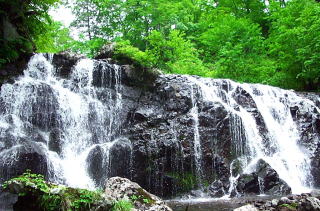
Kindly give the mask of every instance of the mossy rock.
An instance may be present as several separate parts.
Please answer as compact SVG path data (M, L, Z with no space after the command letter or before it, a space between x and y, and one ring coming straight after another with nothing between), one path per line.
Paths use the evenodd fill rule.
M111 210L113 203L108 201L103 198L102 192L95 191L91 191L83 189L72 188L61 185L51 183L44 181L43 175L33 174L29 171L18 177L12 179L4 183L3 187L4 191L10 192L10 193L19 195L18 200L14 205L14 210L25 210L40 211L44 210L49 211L76 211L99 210L104 211Z

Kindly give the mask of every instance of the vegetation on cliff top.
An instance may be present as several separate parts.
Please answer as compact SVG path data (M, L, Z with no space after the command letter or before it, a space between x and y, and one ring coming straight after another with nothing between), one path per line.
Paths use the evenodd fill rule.
M48 8L59 1L51 0L42 1L30 0L23 3L23 8L19 8L23 20L17 26L22 37L11 40L2 37L0 42L4 43L0 57L2 63L14 60L20 52L30 51L32 45L40 52L57 52L65 49L69 49L93 57L105 43L118 42L117 55L130 57L136 63L144 67L161 69L168 73L189 74L217 78L227 78L242 82L260 83L299 90L319 90L320 84L320 3L314 0L268 0L150 0L146 1L136 0L76 0L72 6L76 18L72 24L73 28L80 32L78 41L71 39L69 29L65 29L58 23L52 21L48 15ZM1 10L0 17L3 19L12 17L11 13ZM14 0L9 3L2 0L0 4L12 7L19 0ZM28 16L29 10L37 12ZM11 19L11 23L16 21Z

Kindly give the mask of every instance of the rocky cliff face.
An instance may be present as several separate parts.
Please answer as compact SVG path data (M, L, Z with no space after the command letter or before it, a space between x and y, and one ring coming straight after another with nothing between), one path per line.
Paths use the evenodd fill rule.
M159 75L150 72L144 73L127 66L110 65L106 60L85 60L60 54L48 59L39 54L32 58L24 76L12 84L4 84L1 89L0 106L0 172L1 182L28 169L45 175L48 179L74 186L87 187L102 186L106 178L117 176L129 178L148 190L158 195L168 197L198 189L213 197L228 195L234 196L246 194L285 194L291 192L303 192L320 185L320 159L319 154L320 120L319 95L293 92L260 85L240 84L227 80L204 79L192 76L170 75Z

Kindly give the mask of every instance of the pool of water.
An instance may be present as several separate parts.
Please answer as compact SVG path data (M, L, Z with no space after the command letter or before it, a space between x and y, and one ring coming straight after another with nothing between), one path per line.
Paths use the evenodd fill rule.
M239 198L225 199L200 198L196 199L178 199L170 200L166 201L169 206L174 210L172 211L231 211L234 209L255 201L266 201L274 198L278 198L279 197L262 195L262 196L243 197Z

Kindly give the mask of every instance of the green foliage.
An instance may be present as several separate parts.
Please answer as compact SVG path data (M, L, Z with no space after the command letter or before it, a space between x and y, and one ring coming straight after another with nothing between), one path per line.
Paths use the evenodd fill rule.
M132 46L129 41L121 41L117 43L115 51L115 55L114 58L118 60L126 60L126 62L132 63L137 66L139 67L146 68L151 68L155 66L156 62L156 58L147 52L144 52L135 47Z
M51 22L44 27L46 28L42 33L38 35L34 42L36 46L37 52L54 53L60 52L70 48L73 44L75 41L70 37L70 33L69 29L63 27L61 23L59 22Z
M134 207L131 201L127 200L118 200L120 201L116 201L113 205L112 211L131 211Z
M94 38L90 40L84 40L82 36L82 40L74 40L70 43L69 48L70 49L74 52L88 56L89 58L93 58L99 51L106 42L107 41L101 38Z
M269 50L270 54L277 62L277 68L282 72L289 76L296 84L296 86L286 88L307 89L319 89L320 83L320 35L319 31L320 25L320 4L312 0L293 0L288 3L286 7L280 7L274 0L271 5L272 12L270 18L272 22L270 37L268 38Z
M250 20L242 18L237 18L231 15L226 15L224 16L218 16L214 21L209 29L203 32L199 38L200 46L203 50L203 57L204 61L209 62L209 61L214 62L214 68L215 72L212 77L227 78L243 82L262 83L274 73L274 66L271 60L266 57L262 34L259 25L251 22Z
M292 211L297 210L298 206L298 204L296 203L293 203L289 204L281 204L280 207L284 207L290 210L294 210Z
M150 0L146 1L136 0L75 0L72 8L76 18L72 24L80 34L80 40L74 40L70 38L68 29L62 27L59 23L52 21L48 14L48 9L57 4L60 0L33 0L20 2L19 0L5 1L1 0L0 5L0 19L9 18L8 10L19 16L15 25L19 36L11 36L11 40L0 36L0 65L16 60L20 55L29 53L36 49L39 52L56 52L69 49L93 58L105 43L118 41L115 56L117 60L127 61L142 69L160 69L167 73L186 74L217 78L227 78L242 82L261 83L299 90L319 90L320 84L320 30L320 4L313 0L272 0L268 1L256 0Z
M171 30L167 38L161 33L157 31L154 31L147 37L148 45L146 52L156 58L156 67L161 69L169 73L187 74L205 76L207 72L206 67L198 57L198 53L193 44L189 41L184 38L185 34L177 30Z
M18 0L0 1L0 2L0 21L2 25L0 32L0 53L1 65L6 63L13 62L21 56L27 55L36 50L50 52L56 52L59 44L61 43L57 42L57 37L61 37L62 31L58 29L57 23L54 23L48 14L49 8L56 5L60 0L38 0L22 1Z
M9 188L11 184L20 184L21 187L24 187L18 193L20 197L27 197L31 195L36 196L38 205L40 209L51 211L64 210L87 210L100 200L103 200L100 192L86 190L84 189L79 189L69 188L46 182L42 175L34 174L28 170L22 175L5 182L2 186L5 190Z
M196 176L191 173L187 173L181 174L175 172L173 173L169 173L167 174L177 180L179 187L181 192L187 192L195 188L197 188L196 187L198 183L198 178L196 178Z
M144 197L143 195L133 195L130 197L131 201L135 202L138 201L142 203L148 204L152 204L154 201L152 199Z

